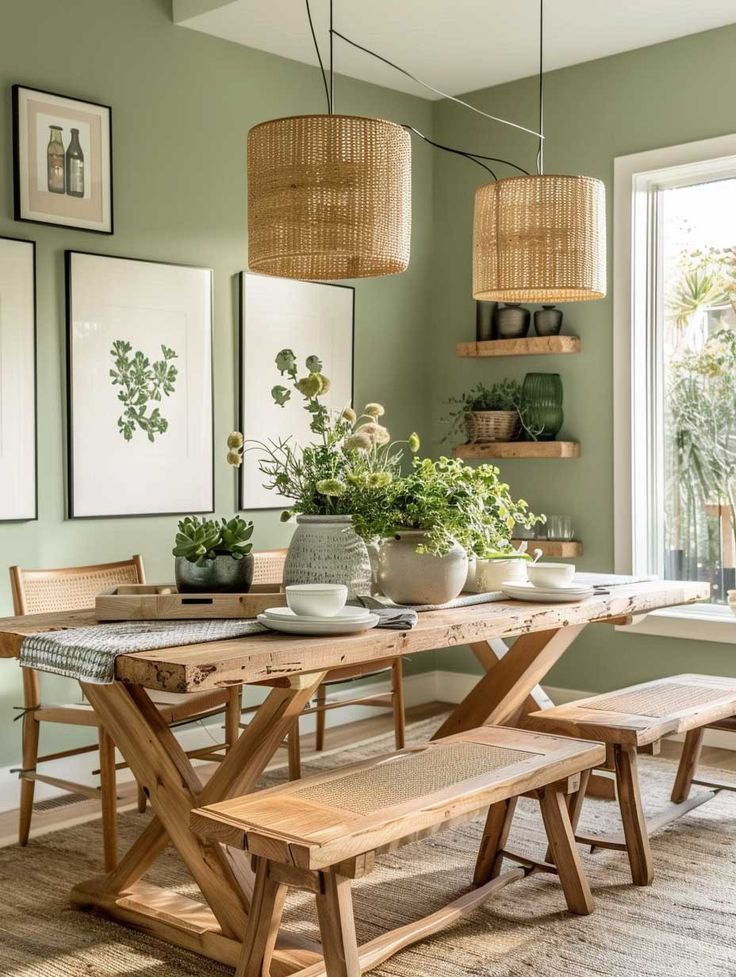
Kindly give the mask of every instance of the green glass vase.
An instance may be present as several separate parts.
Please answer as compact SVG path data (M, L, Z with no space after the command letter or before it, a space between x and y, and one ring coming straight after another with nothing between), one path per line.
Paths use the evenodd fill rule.
M527 373L522 384L523 417L525 427L530 435L541 441L549 441L554 440L562 426L564 418L562 406L563 398L563 389L560 375L555 373Z

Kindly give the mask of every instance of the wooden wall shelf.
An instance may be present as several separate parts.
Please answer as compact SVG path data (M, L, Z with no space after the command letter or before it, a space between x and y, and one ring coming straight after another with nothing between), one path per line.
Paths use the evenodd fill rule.
M567 335L556 336L540 337L536 336L518 339L503 339L475 342L465 342L456 344L456 355L460 357L472 357L476 358L530 355L565 354L581 352L581 341L579 337Z
M479 444L467 444L458 446L453 449L454 457L468 460L529 458L538 459L570 459L580 457L581 447L579 442L571 441L519 441L517 442L495 442Z
M562 541L539 539L524 540L527 544L527 552L532 553L537 548L541 549L544 556L563 558L574 558L582 555L583 551L583 543L577 540ZM522 540L514 539L512 541L516 547Z

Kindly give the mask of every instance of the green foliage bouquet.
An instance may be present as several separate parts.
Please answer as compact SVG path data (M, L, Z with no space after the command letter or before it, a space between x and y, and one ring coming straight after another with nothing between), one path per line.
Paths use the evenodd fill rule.
M545 518L532 515L525 500L513 500L507 484L500 481L498 468L491 465L469 466L460 460L442 457L438 460L414 459L412 469L408 475L393 480L373 496L356 497L353 518L355 531L366 540L389 536L400 530L421 530L426 534L416 551L440 556L449 552L455 540L470 553L482 557L496 556L511 549L512 531L517 522L529 528Z
M281 517L287 519L294 513L313 515L352 515L357 500L386 487L400 474L405 445L414 453L420 446L418 435L413 434L405 441L392 441L390 433L380 421L386 411L379 403L367 403L359 416L349 405L339 413L330 411L322 399L330 390L330 380L322 373L323 365L318 356L312 355L305 360L306 372L300 376L299 366L292 350L284 349L277 354L275 362L280 373L288 379L289 387L280 384L272 388L271 395L276 404L284 408L295 392L302 397L304 409L310 414L310 429L316 437L313 444L298 446L292 437L275 440L246 440L241 432L233 432L228 439L227 462L234 466L240 466L245 451L253 450L259 453L258 467L266 478L265 486L292 501L292 507Z

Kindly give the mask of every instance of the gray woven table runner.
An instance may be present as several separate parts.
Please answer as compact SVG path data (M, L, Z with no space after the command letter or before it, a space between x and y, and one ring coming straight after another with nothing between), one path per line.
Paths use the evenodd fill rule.
M228 639L263 632L266 628L253 619L241 620L218 619L197 621L144 621L109 623L31 635L25 638L21 646L20 665L69 677L92 684L111 684L114 680L116 658L121 654Z

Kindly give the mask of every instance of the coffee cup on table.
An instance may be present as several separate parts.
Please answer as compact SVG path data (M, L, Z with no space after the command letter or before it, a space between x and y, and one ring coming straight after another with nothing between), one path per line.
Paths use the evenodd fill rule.
M571 584L576 569L574 564L553 563L545 562L538 562L528 565L527 570L528 580L536 587L550 589L562 588Z

